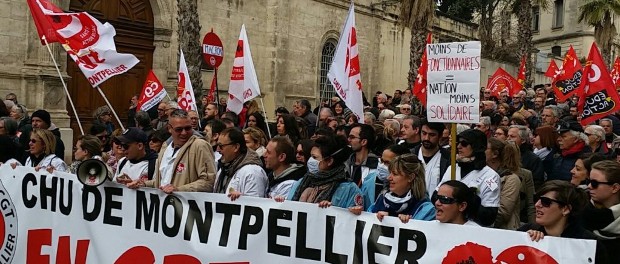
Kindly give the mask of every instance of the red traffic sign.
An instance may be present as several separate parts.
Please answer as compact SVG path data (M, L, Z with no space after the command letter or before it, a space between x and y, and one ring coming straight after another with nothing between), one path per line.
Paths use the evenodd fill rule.
M213 67L219 67L223 60L223 46L220 38L212 31L205 35L202 46L202 52L205 62Z

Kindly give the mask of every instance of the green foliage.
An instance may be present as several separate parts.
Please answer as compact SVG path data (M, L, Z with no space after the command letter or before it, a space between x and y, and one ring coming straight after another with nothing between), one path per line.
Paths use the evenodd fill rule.
M442 0L438 8L441 11L451 16L464 20L468 21L472 21L474 13L479 9L481 0Z

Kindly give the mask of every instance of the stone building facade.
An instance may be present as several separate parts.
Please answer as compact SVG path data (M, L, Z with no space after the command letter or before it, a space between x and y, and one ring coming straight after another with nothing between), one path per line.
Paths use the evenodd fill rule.
M336 45L350 2L345 0L198 0L198 11L202 29L201 36L212 30L221 37L224 48L224 60L218 73L218 85L221 91L220 97L225 96L234 56L234 49L241 26L245 24L268 118L273 119L273 110L279 106L290 107L295 100L308 99L312 102L318 102L318 97L330 95L320 92L328 88L324 77L329 66L330 53ZM2 0L0 7L0 96L10 92L16 93L21 103L25 104L31 111L43 108L49 110L55 124L61 128L70 128L71 114L61 82L47 49L40 42L25 0ZM410 30L396 25L397 11L396 1L356 0L356 21L363 88L369 97L377 91L392 93L395 89L405 89L409 64L409 52ZM154 0L51 0L65 10L79 9L92 11L96 17L106 17L104 5L119 4L117 15L122 18L112 22L121 36L117 35L117 46L122 53L123 41L131 40L132 28L123 28L123 21L134 19L144 15L144 25L152 28L152 42L144 48L151 57L144 59L130 85L120 84L133 93L139 93L147 72L152 69L166 87L172 97L175 93L178 60L177 18L176 1ZM465 41L478 39L475 24L455 20L439 14L433 30L436 41ZM68 70L73 62L68 62L65 54L56 43L49 46L69 86L80 78ZM484 61L481 73L481 86L485 86L487 80L500 65L516 74L516 66ZM103 102L90 91L78 90L79 95L71 95L76 100L94 100L84 109L77 109L81 113L88 113ZM130 99L117 96L112 103L121 116L125 115ZM203 70L203 89L207 90L214 72L209 70ZM65 142L71 142L71 130L64 129L63 136ZM113 96L117 87L104 89ZM136 32L143 32L144 28L135 28ZM81 93L90 93L84 98ZM68 147L67 156L71 155Z

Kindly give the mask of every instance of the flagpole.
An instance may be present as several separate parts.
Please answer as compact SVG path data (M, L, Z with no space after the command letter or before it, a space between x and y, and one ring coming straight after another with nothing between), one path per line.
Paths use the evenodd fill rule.
M219 112L220 103L219 102L219 90L218 86L217 79L216 80L215 87L216 91L215 92L216 96L215 100L214 100L218 109ZM219 68L215 67L215 70L214 75L215 73L215 77L216 79L217 77L217 69Z
M262 108L263 108L263 112L266 120L267 120L267 112L265 108L263 100L261 96L259 96ZM266 121L267 125L267 130L269 131L267 131L269 135L268 136L269 139L271 139L271 134L269 126L269 125Z
M43 35L42 38L46 45L47 49L54 64L62 84L66 94L69 102L73 111L78 125L82 136L83 134L84 136L84 131L82 125L75 107L65 82L59 69L58 65L52 52L49 46L49 44L47 40L45 35Z
M118 122L121 129L122 130L124 131L125 129L120 119L112 106L103 92L100 88L99 86L94 87L97 89L102 96L108 106Z

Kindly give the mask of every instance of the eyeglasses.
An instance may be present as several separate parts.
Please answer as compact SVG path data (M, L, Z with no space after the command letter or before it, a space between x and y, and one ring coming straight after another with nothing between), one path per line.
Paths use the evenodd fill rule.
M592 189L596 189L601 185L599 184L610 185L610 186L616 183L612 182L602 182L595 180L590 180L589 184L592 186Z
M350 140L355 139L361 139L361 137L357 137L353 135L348 135L348 137L346 137Z
M438 201L442 204L447 205L456 203L458 201L454 198L441 195L433 195L432 200L432 204L436 203L436 201Z
M467 147L471 144L467 141L463 140L459 141L458 140L458 144L459 144L463 147Z
M224 143L226 144L221 143L217 143L216 146L218 148L223 149L223 147L235 144L237 143Z
M535 201L540 201L540 202L543 207L550 207L553 202L554 202L560 205L566 205L566 203L548 197L542 196L538 196L540 197L535 197Z
M177 133L181 133L183 131L191 131L193 129L192 126L187 126L185 127L177 127L171 128Z

